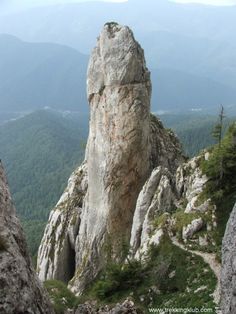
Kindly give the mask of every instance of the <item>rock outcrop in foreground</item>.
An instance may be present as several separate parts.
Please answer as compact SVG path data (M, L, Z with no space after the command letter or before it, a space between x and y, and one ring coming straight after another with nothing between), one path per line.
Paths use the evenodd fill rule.
M228 221L222 245L222 262L221 285L221 308L223 314L231 314L235 313L236 309L236 205L235 205Z
M107 305L98 307L98 305L97 304L93 304L93 302L87 302L84 304L79 305L77 309L73 311L69 311L68 314L98 314L96 313L103 314L143 314L143 310L142 312L141 310L136 308L133 301L128 299L127 298L124 302L116 304L117 305L109 306Z
M76 170L69 180L68 187L56 207L52 212L39 250L38 265L38 273L42 280L54 278L68 282L72 290L79 294L92 281L104 266L108 256L114 260L120 260L122 243L128 243L130 239L134 213L139 193L154 168L160 166L167 168L166 172L171 173L184 161L179 142L173 133L164 129L160 121L150 114L151 85L149 72L146 67L143 50L135 40L132 32L128 27L119 25L115 23L109 23L104 26L90 59L88 70L87 86L88 98L90 105L90 129L84 164Z
M10 194L3 168L0 161L0 313L5 314L19 313L30 314L52 314L54 312L44 291L40 284L31 264L30 258L27 251L27 247L21 226L16 214L15 209L12 203Z

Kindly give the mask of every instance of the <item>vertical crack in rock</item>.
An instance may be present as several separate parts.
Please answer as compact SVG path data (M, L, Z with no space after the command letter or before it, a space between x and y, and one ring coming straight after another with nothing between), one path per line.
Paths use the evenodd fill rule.
M17 313L21 313L50 314L54 313L46 294L37 278L32 266L29 255L27 251L27 246L20 223L16 216L15 208L13 206L4 171L0 161L0 313L6 314Z

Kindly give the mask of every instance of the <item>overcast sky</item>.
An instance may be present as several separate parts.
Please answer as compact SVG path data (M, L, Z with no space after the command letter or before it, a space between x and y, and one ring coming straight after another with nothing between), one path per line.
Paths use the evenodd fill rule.
M4 8L12 10L17 9L24 8L30 6L30 7L40 5L68 3L69 2L81 2L96 1L117 2L125 2L129 0L0 0L0 5L2 12ZM182 3L198 3L214 5L236 5L236 0L169 0L172 1Z

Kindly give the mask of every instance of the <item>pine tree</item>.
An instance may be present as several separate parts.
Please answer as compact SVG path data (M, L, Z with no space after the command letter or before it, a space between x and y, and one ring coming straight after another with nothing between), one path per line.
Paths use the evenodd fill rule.
M216 124L213 130L212 135L217 141L219 145L220 148L222 139L223 131L223 121L225 117L224 110L224 108L221 104L221 108L220 110L218 123Z

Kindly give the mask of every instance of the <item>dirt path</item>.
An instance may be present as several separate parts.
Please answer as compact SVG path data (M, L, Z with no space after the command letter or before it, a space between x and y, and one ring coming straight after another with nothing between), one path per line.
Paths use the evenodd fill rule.
M218 305L220 301L220 280L221 266L219 262L217 262L216 257L216 255L212 253L207 253L199 251L193 250L189 250L174 237L171 237L172 243L183 250L184 250L191 253L201 257L203 258L204 262L208 264L214 273L217 279L217 283L216 288L213 294L214 302Z

